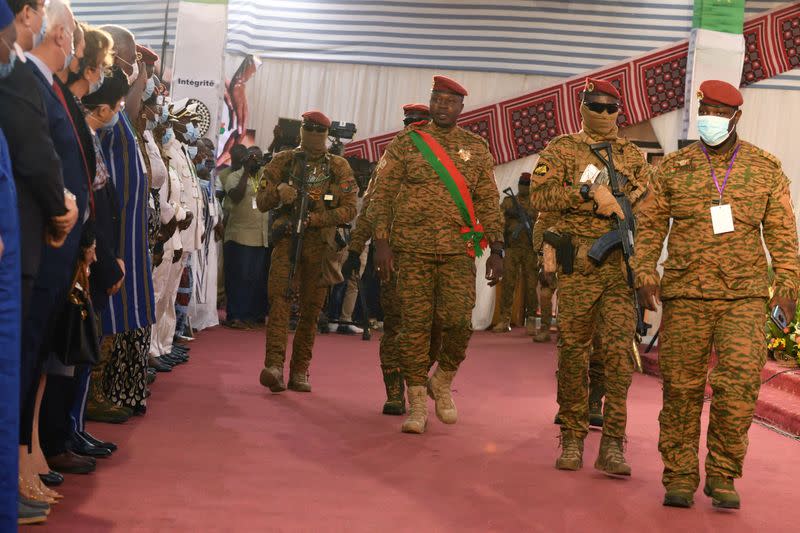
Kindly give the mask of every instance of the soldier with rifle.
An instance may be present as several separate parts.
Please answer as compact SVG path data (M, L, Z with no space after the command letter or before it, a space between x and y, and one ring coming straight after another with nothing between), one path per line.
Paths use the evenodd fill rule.
M265 212L276 209L272 229L273 250L268 285L270 313L266 331L266 350L265 363L260 375L260 383L275 393L285 391L284 366L291 298L295 291L299 291L300 317L293 342L288 389L300 392L311 392L308 376L318 317L325 300L328 287L343 280L338 267L339 245L336 241L337 226L353 219L356 213L357 185L348 162L343 158L328 152L326 144L331 120L319 111L310 111L302 115L301 143L298 148L279 152L259 175L260 186L256 202L259 210Z
M632 239L637 202L646 192L652 171L640 150L618 134L617 122L621 107L618 89L608 81L588 78L581 94L580 112L582 119L582 131L553 139L541 154L532 174L531 203L535 209L561 212L551 232L545 233L544 258L545 273L558 272L559 293L558 300L560 333L558 363L558 396L562 451L556 463L558 469L579 470L583 463L583 444L588 431L588 372L593 335L600 335L606 383L602 438L595 468L611 476L630 476L631 468L625 460L623 446L625 439L627 411L626 402L635 362L631 356L638 323L644 328L636 303L628 261L633 252Z
M506 251L504 280L502 281L499 320L492 331L500 333L510 332L512 306L517 282L520 276L524 282L525 292L524 304L526 333L532 336L536 333L535 317L537 308L538 258L533 248L533 227L538 212L530 206L530 183L531 173L521 173L518 183L518 197L510 187L503 191L506 196L500 206L505 218L505 235Z

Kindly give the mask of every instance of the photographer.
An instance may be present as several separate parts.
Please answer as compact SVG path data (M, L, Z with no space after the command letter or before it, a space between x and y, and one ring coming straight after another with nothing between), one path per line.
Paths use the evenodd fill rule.
M267 214L258 210L255 200L260 186L256 175L263 165L263 154L259 147L249 147L242 168L229 174L223 183L228 199L229 213L225 230L224 259L227 320L226 325L236 329L249 329L257 327L263 327L267 310L267 274L269 266L269 258L267 226Z

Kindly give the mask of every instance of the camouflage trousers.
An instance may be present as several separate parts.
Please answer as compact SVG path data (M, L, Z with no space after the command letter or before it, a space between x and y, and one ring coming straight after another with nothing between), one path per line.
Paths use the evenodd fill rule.
M399 329L396 342L407 386L423 386L427 384L434 323L439 323L441 331L440 351L438 357L439 367L446 371L456 371L466 355L466 349L472 333L471 316L475 301L475 261L467 255L438 255L403 252L396 254L396 298L400 311Z
M307 239L303 247L302 257L298 262L293 284L299 292L299 320L293 341L290 372L302 374L306 373L310 365L317 327L317 321L327 295L328 288L320 285L321 259L325 255L327 245L319 240ZM287 344L289 320L291 309L291 299L286 297L290 265L289 256L290 239L283 239L274 246L272 253L268 284L268 293L270 308L266 331L266 347L265 366L283 368Z
M534 317L538 306L537 290L538 280L538 256L531 246L515 246L507 249L504 261L503 281L499 317L500 321L510 322L514 296L518 280L522 279L525 285L524 311L526 317Z
M602 363L605 380L605 396L603 433L611 437L625 438L627 411L627 395L634 369L631 356L636 324L632 290L628 287L623 273L620 252L613 252L601 266L592 266L586 257L577 260L575 272L568 275L560 274L558 299L559 315L558 395L559 411L563 431L571 432L583 439L588 432L588 374L593 352L597 361ZM596 335L600 349L593 349L593 340ZM595 376L600 368L595 364Z
M390 281L381 284L381 307L384 313L383 334L380 340L380 358L381 366L385 369L397 369L402 367L402 362L397 344L401 315L396 292L397 280L394 274ZM430 338L429 361L429 369L436 362L441 349L442 332L441 326L437 321L434 313L434 318Z
M539 287L539 303L542 327L549 326L552 322L553 311L552 298L556 288L544 287Z
M663 381L663 407L659 417L660 425L659 448L664 463L663 482L665 486L679 482L697 488L700 481L698 454L701 418L710 354L713 347L719 361L710 374L710 383L713 391L707 437L708 453L705 464L706 476L741 477L743 461L748 447L748 435L760 386L760 373L766 361L767 353L764 330L766 303L761 297L731 300L676 299L664 301L659 350L659 363Z

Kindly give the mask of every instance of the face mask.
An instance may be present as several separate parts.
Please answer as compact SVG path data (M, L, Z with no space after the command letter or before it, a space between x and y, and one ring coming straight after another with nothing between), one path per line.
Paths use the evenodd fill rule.
M104 73L101 69L100 76L98 80L98 81L92 83L90 82L89 90L88 94L91 94L99 90L103 84L105 77Z
M151 131L157 126L157 122L149 119L147 119L146 122L146 130Z
M33 30L30 30L33 35L33 48L37 47L41 44L44 39L46 33L47 25L47 18L45 13L40 15L37 11L36 13L40 16L42 20L42 24L40 30L38 34L33 34Z
M174 130L171 128L167 128L165 131L164 135L162 137L162 144L166 144L170 142L174 137Z
M9 62L4 64L0 64L0 79L3 79L9 76L13 71L16 60L17 55L15 50L10 48L3 39L3 43L9 50Z
M162 108L161 115L158 119L161 124L163 124L167 122L169 117L169 113L167 105L163 105Z
M611 114L593 112L584 105L580 105L580 113L582 118L584 131L593 138L600 139L616 138L618 133L617 120L619 112Z
M139 75L138 61L137 63L135 60L133 64L129 63L120 57L118 55L117 57L120 61L126 65L130 66L132 69L132 73L130 76L126 74L123 69L123 74L125 74L129 87L132 87L135 82L138 79Z
M327 132L314 132L308 131L303 128L300 129L301 137L301 146L308 151L313 156L320 155L326 151Z
M114 128L117 124L119 120L119 114L118 112L113 115L113 116L110 122L104 125L101 129L109 130Z
M146 101L150 99L155 90L155 83L153 79L149 78L146 83L146 85L142 95L142 101Z
M699 135L705 144L712 146L717 146L726 140L733 131L728 131L731 119L724 117L709 115L702 115L698 117L697 126Z
M198 148L195 146L188 146L187 148L187 152L192 160L196 157L198 152Z
M189 122L186 126L187 131L186 132L186 138L189 143L193 143L197 141L199 137L197 130L193 124L193 123Z

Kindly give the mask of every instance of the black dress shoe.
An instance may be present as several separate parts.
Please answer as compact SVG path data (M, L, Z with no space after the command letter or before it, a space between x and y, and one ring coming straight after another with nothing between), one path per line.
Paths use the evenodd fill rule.
M70 451L54 456L48 457L46 459L50 468L60 473L79 474L86 474L94 471L96 467L96 461L90 457L86 457L80 456Z
M64 477L59 473L51 470L46 474L39 474L40 478L45 485L49 487L56 487L61 485L64 481Z
M133 412L135 416L142 416L146 414L147 410L147 406L145 405L139 405L133 408Z
M179 354L169 354L161 357L166 357L169 362L175 366L188 362L188 358Z
M113 442L103 441L96 438L86 431L81 432L80 435L87 441L98 447L106 448L113 452L117 450L118 446Z
M156 372L154 369L152 372L148 371L146 377L146 384L149 385L153 384L156 380Z
M166 360L162 357L149 357L148 364L149 368L153 368L158 372L171 372L173 366Z
M172 351L176 352L174 351L187 353L192 349L188 347L188 346L176 344L173 344Z
M81 456L100 458L110 456L112 452L106 448L98 447L84 439L77 433L73 433L67 443L67 448L74 453Z

